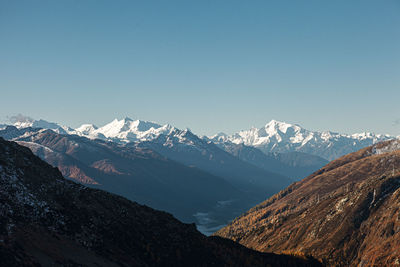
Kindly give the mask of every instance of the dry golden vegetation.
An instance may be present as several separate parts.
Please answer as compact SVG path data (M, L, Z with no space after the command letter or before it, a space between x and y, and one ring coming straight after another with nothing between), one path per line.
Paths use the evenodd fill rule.
M236 219L231 224L217 232L216 235L232 239L248 247L265 252L285 253L300 256L311 255L329 265L355 265L360 264L364 266L381 265L400 266L400 150L399 141L388 141L342 157L330 163L320 170L299 182L295 183Z

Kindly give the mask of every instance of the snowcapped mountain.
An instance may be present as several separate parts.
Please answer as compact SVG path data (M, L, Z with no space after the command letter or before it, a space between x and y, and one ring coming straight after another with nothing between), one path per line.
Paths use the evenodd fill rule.
M353 152L381 141L396 138L388 135L368 133L346 134L335 133L328 131L320 132L307 130L297 125L273 120L264 126L264 127L241 131L232 135L222 133L209 137L204 137L205 140L214 142L222 148L229 147L228 143L237 144L242 144L259 149L263 152L267 154L272 152L277 153L300 152L318 156L328 160L332 160L349 153ZM26 116L18 115L14 122L14 126L20 129L27 127L49 129L61 134L73 134L93 139L100 139L119 143L142 142L152 141L158 139L156 142L165 141L164 146L178 145L197 147L189 143L188 138L183 138L184 132L168 124L162 125L152 122L127 118L119 120L115 119L111 122L101 127L97 127L92 124L84 124L76 129L43 120L35 120ZM165 138L157 139L161 136Z
M115 120L101 127L86 123L75 129L42 120L33 120L15 121L13 125L0 130L0 136L20 143L31 148L35 153L64 172L66 176L93 185L102 185L116 193L126 196L134 191L123 183L132 180L136 193L132 196L135 200L140 199L144 202L183 215L187 218L200 211L206 211L212 223L206 225L209 229L222 224L236 216L235 212L243 211L288 185L292 179L298 179L311 173L323 166L327 162L316 155L328 160L392 137L385 135L375 135L370 133L347 135L329 132L312 132L298 126L276 121L272 121L260 129L254 128L230 136L222 133L210 138L200 138L189 130L180 130L168 124L162 125L152 122L125 118ZM177 201L177 206L172 207L157 192L176 194L180 193L194 195L199 193L198 200L203 194L210 200L210 189L217 197L207 208L194 211L188 208L174 210L168 209L183 206L179 204L182 200ZM142 151L148 151L168 160L160 159L149 161L147 165L137 160L126 162L133 155ZM228 192L226 188L222 189L223 182L240 192L240 198L233 194L224 196L220 192ZM203 173L196 182L203 181L196 184L190 184L186 178L193 176L196 170ZM224 217L221 217L221 206L215 205L215 200L233 201L223 209ZM217 190L217 185L205 185L204 178L221 182L221 188ZM109 152L104 154L102 149L106 146ZM121 178L120 183L115 180L117 175ZM143 179L136 180L141 172ZM163 177L172 178L167 182ZM126 158L124 152L130 154ZM149 185L143 181L151 181ZM197 191L203 185L203 190Z
M152 142L167 149L188 150L202 151L207 150L209 145L204 141L187 129L183 130L178 129L168 124L162 125L152 122L140 120L133 120L127 117L121 120L115 119L102 127L98 127L92 124L84 124L75 129L42 120L34 120L30 118L26 119L24 118L14 122L14 129L10 128L6 131L7 137L21 136L21 131L28 132L34 129L39 128L48 129L60 134L75 135L85 137L92 140L97 139L115 142L120 144Z
M348 153L353 152L381 141L396 138L392 136L369 133L361 133L349 135L336 133L328 131L320 132L307 130L297 125L272 120L262 128L253 128L230 135L222 133L209 137L208 139L218 144L230 142L236 144L242 144L258 148L265 153L276 152L280 153L293 152L302 152L318 156L330 160L337 158Z
M77 132L83 135L87 135L94 134L92 133L98 129L95 125L91 124L84 124L79 127L75 129L75 132Z
M201 139L189 130L181 130L167 126L158 126L153 123L145 123L128 119L114 121L101 128L90 125L84 125L74 130L78 134L59 134L47 129L8 127L0 132L0 136L28 147L37 155L52 165L58 167L66 177L92 186L101 188L173 213L179 218L188 222L195 220L199 222L204 232L209 232L215 227L223 225L247 209L290 184L291 180L285 176L273 173L246 162L220 148L212 142ZM102 135L108 142L83 136L98 136L97 133ZM195 214L207 214L207 221L199 217ZM218 201L229 201L221 206ZM189 195L195 202L187 201ZM129 142L128 138L141 141ZM148 142L143 140L147 134ZM167 134L161 134L163 130Z
M13 125L19 129L30 128L38 128L49 129L61 134L73 134L89 138L90 139L96 139L107 140L122 143L141 141L150 141L162 134L166 135L177 130L177 129L168 124L162 126L156 123L142 120L133 120L127 117L121 120L115 119L111 122L99 128L92 124L84 124L75 129L55 123L46 121L41 119L39 121L26 116L18 115L13 121ZM7 125L0 125L3 129Z
M161 134L167 134L174 129L171 125L167 124L163 126L153 122L138 120L133 120L129 118L125 118L121 120L115 119L111 122L99 128L92 125L83 125L76 129L76 134L90 138L109 139L120 142L145 141L151 140L156 138Z
M69 133L70 134L74 134L92 139L99 139L112 141L120 143L125 143L141 141L148 141L152 140L156 138L162 134L166 135L175 130L175 128L168 124L162 126L156 123L147 121L139 120L133 120L127 117L121 120L115 119L111 122L99 128L92 124L84 124Z
M50 129L58 133L63 134L71 134L74 130L72 128L43 120L42 119L36 120L27 116L17 115L19 116L13 116L12 118L13 126L17 127L18 129L31 128L37 128Z
M262 193L263 197L271 188L281 188L286 184L290 184L291 180L283 176L258 167L255 165L241 160L234 155L222 149L212 142L200 138L189 130L175 130L166 135L161 135L157 138L150 141L128 144L136 147L150 149L168 158L172 159L185 165L205 170L210 173L223 178L232 183L239 188L246 188L247 191L252 190L257 191L262 188Z

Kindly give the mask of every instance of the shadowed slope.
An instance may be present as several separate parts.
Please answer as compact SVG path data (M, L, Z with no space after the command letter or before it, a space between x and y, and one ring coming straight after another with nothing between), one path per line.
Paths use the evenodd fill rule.
M236 144L229 142L218 144L218 145L228 152L242 160L257 166L263 169L283 175L291 178L295 181L299 180L311 174L328 163L328 161L324 159L314 155L298 152L274 153L265 153L257 148L240 144Z
M165 158L150 150L137 148L128 148L122 145L70 135L62 135L46 130L24 137L18 138L20 144L27 146L39 156L51 164L58 167L66 177L70 178L93 187L109 191L150 206L171 212L179 218L188 222L194 221L193 214L199 211L209 209L215 205L218 201L233 198L239 198L243 195L235 188L221 178L195 168L191 168Z

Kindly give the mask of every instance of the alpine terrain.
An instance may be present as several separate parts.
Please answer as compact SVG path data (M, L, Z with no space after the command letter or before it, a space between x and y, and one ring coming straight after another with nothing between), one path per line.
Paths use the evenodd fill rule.
M400 266L400 139L383 142L344 156L331 162L318 171L304 179L293 184L267 200L251 209L236 219L226 227L218 231L216 235L234 240L250 248L265 252L280 252L299 255L312 255L328 265L337 266Z
M247 196L223 179L196 168L192 168L168 159L151 150L138 148L129 148L116 143L90 139L74 135L62 135L50 130L45 130L28 128L18 129L10 126L0 132L0 136L16 141L20 144L30 148L34 153L52 165L58 167L64 176L73 180L94 188L102 189L152 207L170 212L185 222L193 222L196 218L192 216L201 211L211 210L219 201L230 199L237 199L246 202ZM225 215L224 222L234 215Z
M14 126L8 126L0 131L0 136L18 142L22 145L29 147L34 153L46 161L61 170L64 176L92 187L101 189L124 196L131 200L170 212L185 222L196 222L199 228L205 233L210 234L221 227L246 210L263 200L265 196L274 194L291 183L289 178L263 169L243 161L221 149L214 144L206 142L190 132L173 129L166 134L149 137L149 141L119 141L104 139L89 138L72 133L68 134L55 129L45 129L28 127L24 128L18 128ZM140 121L125 119L122 124L114 125L120 131L141 125ZM139 131L138 135L147 135ZM148 128L141 128L144 132Z
M369 133L341 134L328 131L320 132L306 130L298 125L281 122L272 120L262 128L253 128L230 135L221 133L208 138L218 144L229 142L236 144L242 144L258 148L265 153L276 152L280 153L293 152L301 152L321 157L327 160L332 160L349 153L354 152L360 149L381 141L387 140L395 138L393 136Z
M285 266L289 265L304 266L320 266L316 260L253 251L231 241L216 237L206 237L198 232L194 225L181 223L168 213L157 211L115 195L99 190L92 189L64 179L58 169L51 166L32 154L30 150L13 142L8 142L0 138L0 260L1 266L171 266Z
M294 181L298 181L324 166L329 158L390 138L386 135L360 134L350 135L335 134L329 132L321 133L308 131L298 126L271 120L263 129L240 132L231 136L222 134L212 137L200 137L187 129L181 130L168 124L163 125L153 122L125 118L120 120L116 119L100 128L92 124L85 124L75 129L55 123L18 116L13 125L3 125L0 130L0 136L28 147L37 155L52 165L58 167L64 176L94 188L102 189L152 207L170 212L184 222L195 222L202 233L211 234L253 206L288 186Z

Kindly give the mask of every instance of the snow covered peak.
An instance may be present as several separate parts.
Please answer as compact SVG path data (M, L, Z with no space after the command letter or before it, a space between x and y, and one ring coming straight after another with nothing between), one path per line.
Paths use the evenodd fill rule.
M216 144L233 143L256 147L266 153L274 152L283 153L297 151L319 156L329 160L334 159L342 155L349 153L385 140L393 139L394 137L387 135L376 135L372 133L358 133L350 135L336 133L328 131L320 132L307 130L298 125L274 120L272 120L260 128L252 128L248 130L244 130L231 135L220 133L210 137L202 137L201 140L207 143L212 142ZM115 119L109 123L99 128L92 124L84 124L76 129L72 129L58 124L41 120L35 120L25 116L19 115L14 118L14 125L18 128L24 128L28 127L50 129L61 134L74 134L92 139L99 139L121 143L153 141L157 140L166 144L175 145L179 143L187 145L199 144L197 136L188 129L184 130L180 130L168 124L162 125L150 121L136 120L127 117L122 119Z
M97 127L92 124L84 124L75 129L42 120L35 120L29 117L21 115L14 116L13 124L18 128L28 128L26 127L49 129L61 134L74 134L92 139L99 139L120 142L124 143L129 142L153 140L162 134L168 134L175 129L175 128L168 124L163 126L154 122L139 120L134 120L128 117L121 119L115 119L109 123L101 127Z
M187 129L182 130L175 128L170 128L169 132L158 136L149 142L141 143L146 146L151 147L156 144L156 145L160 145L164 147L174 148L179 150L180 149L190 149L199 150L204 149L204 147L210 145L208 141L203 139L192 133L190 129L186 128Z
M72 133L73 129L66 126L60 125L56 123L50 122L47 121L42 119L36 120L30 117L19 114L18 115L10 117L10 120L14 126L20 129L29 127L36 128L50 129L58 133L64 134L68 133Z
M100 132L101 133L106 137L115 137L120 133L129 129L129 123L130 121L123 119L122 120L114 119L114 120L107 124L99 128L96 132Z
M24 128L31 127L33 126L33 122L31 121L17 121L13 123L14 126L18 128Z
M331 160L343 155L384 140L393 139L388 135L376 135L372 133L367 133L348 135L336 133L328 131L320 132L307 130L295 124L291 124L274 120L272 120L262 128L253 128L230 135L213 135L209 139L218 144L229 142L251 146L258 148L266 153L275 152L281 153L298 151L319 156Z
M265 131L271 135L279 133L287 133L288 131L288 129L294 132L298 132L302 130L302 128L297 125L290 124L285 122L275 121L277 120L272 120L264 126L265 130Z
M276 121L277 120L271 120L270 122L266 124L264 128L260 129L260 134L261 132L263 136L270 136L279 134L281 132L286 133L287 130L291 125Z
M124 143L131 142L144 141L148 141L152 140L156 138L162 134L167 134L175 128L168 124L162 126L162 125L152 122L140 120L133 120L127 117L121 120L115 119L109 123L108 123L103 126L98 128L92 124L85 124L75 129L72 133L92 139L99 139L112 141Z
M293 126L290 124L288 124L284 122L278 121L273 119L265 125L265 128L278 128L282 126Z
M91 124L84 124L74 130L78 133L81 133L83 135L89 135L93 133L94 131L98 129L95 125Z
M99 128L94 132L103 134L106 138L112 138L123 139L132 141L137 139L137 137L142 135L147 132L151 132L154 133L154 130L161 128L162 126L153 122L144 121L138 120L133 120L129 118L125 118L121 120L116 119L100 128Z
M20 115L22 116L14 116L11 120L14 126L18 128L25 128L30 127L35 128L39 128L54 129L60 127L60 125L40 119L41 120L35 120L29 117Z
M368 132L362 132L364 133L360 133L352 134L351 137L356 139L363 140L369 139L373 139L377 141L381 140L382 139L390 139L395 138L391 136L386 134L385 135L381 134L375 134Z
M204 136L203 139L207 139L216 140L224 141L229 137L226 133L220 132L216 134L209 137L208 136Z

